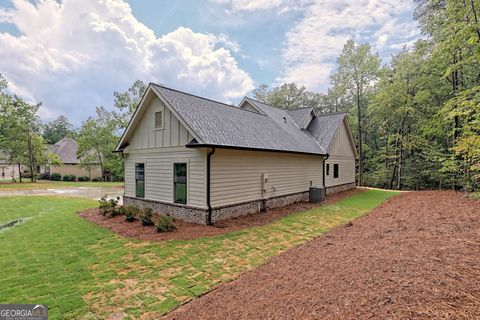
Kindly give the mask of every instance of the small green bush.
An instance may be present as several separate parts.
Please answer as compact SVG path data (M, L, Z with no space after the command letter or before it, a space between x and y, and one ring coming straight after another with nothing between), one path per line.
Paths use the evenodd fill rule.
M470 197L475 200L480 200L480 191L478 192L474 192L470 193Z
M175 221L174 218L173 218L169 216L160 216L158 223L156 225L156 230L159 232L167 232L172 231L176 229L176 227L173 222Z
M74 175L64 175L63 177L63 181L68 181L72 182L76 181L76 176Z
M61 179L61 174L57 173L54 173L50 174L50 180L55 181L60 181Z
M95 177L90 181L95 182L101 182L102 180L102 178L100 177Z
M82 182L89 181L90 181L90 178L87 176L79 176L78 179L78 181Z
M41 173L39 176L39 179L43 179L47 180L50 179L50 174L46 172L43 172L45 173Z
M141 210L136 206L124 206L118 209L120 209L120 214L125 215L125 220L129 222L131 222L135 221L140 214Z
M154 225L154 223L152 219L153 214L153 210L150 208L145 208L141 216L141 222L143 226L149 226Z
M117 207L119 199L120 198L114 199L107 199L106 195L99 200L100 206L99 204L100 213L104 216L109 217L109 218L120 214L121 213L119 209Z

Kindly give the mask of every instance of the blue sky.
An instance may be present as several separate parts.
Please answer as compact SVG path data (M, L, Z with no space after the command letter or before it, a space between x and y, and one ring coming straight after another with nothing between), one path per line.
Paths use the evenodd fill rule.
M136 79L155 82L225 102L237 102L261 83L275 85L285 82L295 82L317 92L323 92L328 88L330 75L336 69L335 61L345 42L350 39L360 42L369 42L387 64L390 55L413 43L419 36L419 31L412 17L414 6L411 1L384 0L298 0L207 0L203 1L113 0L72 0L54 1L0 0L0 71L9 81L10 89L31 101L42 102L41 117L48 121L63 113L77 125L95 112L95 107L101 105L108 107L112 106L114 90L123 91Z

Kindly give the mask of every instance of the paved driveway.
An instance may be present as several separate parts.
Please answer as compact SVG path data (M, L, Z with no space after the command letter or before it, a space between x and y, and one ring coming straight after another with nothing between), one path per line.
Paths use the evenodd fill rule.
M17 196L40 195L54 195L75 196L84 197L97 200L106 195L109 197L113 197L122 196L124 192L123 188L115 187L75 187L71 188L56 189L50 188L41 189L23 190L0 190L0 196Z

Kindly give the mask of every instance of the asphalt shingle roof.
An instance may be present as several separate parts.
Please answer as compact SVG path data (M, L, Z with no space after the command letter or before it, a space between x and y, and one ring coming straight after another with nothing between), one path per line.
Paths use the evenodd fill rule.
M311 123L307 129L301 129L297 123L306 110L301 109L297 112L283 110L249 98L245 98L246 101L261 110L264 114L245 110L240 108L157 85L152 83L153 87L201 141L192 141L189 145L208 145L250 149L282 151L324 155L328 149L326 142L331 141L339 124L336 117L325 119ZM334 120L335 124L328 124L325 129L317 126L326 124L329 119ZM305 117L311 109L307 109Z
M315 116L307 127L307 129L313 137L319 144L322 148L328 152L329 147L332 142L336 132L339 127L344 119L346 115L345 113L340 113L336 114Z
M303 123L312 110L312 109L308 107L308 108L295 109L286 111L288 114L296 124L300 127L301 127Z
M63 164L77 164L80 162L77 156L78 144L73 138L65 137L53 145L50 145L51 152L59 156Z

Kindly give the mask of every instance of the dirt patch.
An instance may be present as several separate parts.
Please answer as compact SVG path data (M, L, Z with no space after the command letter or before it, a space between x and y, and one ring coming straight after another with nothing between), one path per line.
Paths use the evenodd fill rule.
M387 201L367 215L280 255L264 266L243 275L167 315L166 319L383 319L478 319L480 312L480 204L455 192L429 191L404 193Z
M283 207L272 209L265 213L254 214L230 219L219 222L212 226L199 225L185 222L180 220L176 220L175 224L177 228L175 231L163 233L156 232L155 228L142 226L139 221L127 222L124 216L118 216L111 218L107 218L101 215L96 207L78 213L78 215L89 221L101 226L109 229L116 233L125 237L143 240L161 241L177 239L189 240L201 237L209 237L247 228L255 226L259 226L267 224L289 214L307 210L324 205L330 204L364 190L358 188L329 196L326 201L320 204L316 204L305 202L297 203ZM155 217L154 221L159 218Z

